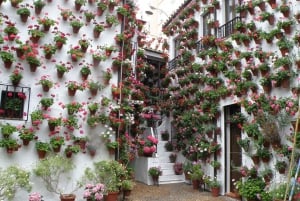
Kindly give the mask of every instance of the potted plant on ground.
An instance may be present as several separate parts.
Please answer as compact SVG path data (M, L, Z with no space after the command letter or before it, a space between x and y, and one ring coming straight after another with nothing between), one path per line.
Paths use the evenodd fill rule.
M129 179L126 179L122 181L121 188L123 192L123 195L127 197L128 196L129 196L134 187L135 183L133 180Z
M169 156L169 158L171 163L175 163L177 158L177 154L175 153L171 153Z
M203 181L203 177L204 173L201 167L201 164L197 163L192 165L191 172L190 176L192 181L193 189L199 189L200 185Z
M183 170L185 175L185 179L188 180L190 180L190 175L192 171L192 163L189 161L185 161L183 164Z
M214 178L210 180L208 184L211 190L211 193L213 197L217 197L219 196L220 188L221 184L220 183L215 176Z
M86 184L84 192L83 198L91 201L101 201L103 199L103 195L105 187L102 183L98 183L94 185L92 184Z
M148 173L150 177L151 176L153 181L153 185L159 185L159 176L163 175L162 174L162 171L160 167L151 167L148 169Z
M161 137L163 141L168 141L169 140L169 136L170 136L169 132L166 130L167 131L162 131L161 133Z
M122 184L122 179L120 178L126 178L126 168L118 162L116 161L107 161L103 160L103 161L96 162L93 164L93 168L86 168L84 172L84 175L79 183L81 184L84 183L101 183L105 185L105 190L104 192L106 199L110 199L116 201L118 197L119 190Z
M182 175L183 171L183 163L179 162L176 162L173 166L174 171L176 175Z
M0 188L1 190L0 195L0 199L3 200L14 200L15 196L18 191L19 190L24 189L29 192L31 190L30 173L30 172L22 168L15 166L11 166L4 169L5 168L0 168L0 178L1 176L0 184Z
M266 185L262 178L258 177L256 178L248 178L245 180L244 181L242 180L237 181L237 185L236 185L240 195L248 200L256 200L258 195L265 191L264 190Z
M56 156L50 156L43 160L40 160L36 165L36 166L33 170L34 174L38 177L42 179L42 181L46 184L46 188L50 193L54 193L61 196L60 197L61 201L74 201L76 197L73 193L78 187L79 189L79 185L76 186L75 190L71 191L71 193L69 194L63 194L63 190L65 187L63 181L66 181L66 174L70 174L70 173L75 167L74 163L72 161L65 158L59 155L54 155Z

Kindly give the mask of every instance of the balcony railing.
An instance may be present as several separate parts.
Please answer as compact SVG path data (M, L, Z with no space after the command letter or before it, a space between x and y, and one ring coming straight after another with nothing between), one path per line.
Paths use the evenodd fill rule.
M229 36L233 33L235 25L237 22L241 21L241 19L240 17L236 17L234 18L218 28L217 29L217 38L225 38ZM168 62L168 69L169 71L174 69L178 67L179 66L179 62L178 62L181 57L181 55L179 55L175 57L175 58ZM196 51L198 54L201 50L206 49L210 46L208 46L204 45L201 40L196 43Z
M233 33L235 24L240 21L241 21L241 18L240 17L236 17L234 18L218 28L217 34L217 38L225 38L229 36Z
M176 68L177 66L178 68L178 62L179 64L178 60L181 58L181 55L176 56L175 58L168 62L168 70L170 71Z

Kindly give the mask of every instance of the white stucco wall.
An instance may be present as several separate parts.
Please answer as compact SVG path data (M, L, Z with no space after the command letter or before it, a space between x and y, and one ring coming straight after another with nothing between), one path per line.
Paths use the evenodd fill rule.
M2 3L0 9L5 16L6 14L10 22L15 22L19 31L18 36L20 40L24 42L29 40L28 30L28 26L37 24L37 18L47 16L52 19L56 20L56 25L52 26L49 32L40 41L37 48L42 65L37 71L33 73L29 71L29 67L26 61L23 61L15 56L16 60L11 69L6 69L1 65L0 70L1 84L10 84L9 75L14 71L14 66L18 64L23 68L22 72L23 78L19 86L31 87L29 114L34 110L40 108L39 102L42 97L54 97L54 104L44 113L53 116L67 118L67 113L66 109L62 108L62 104L66 104L72 101L77 101L83 104L84 110L77 114L79 121L80 128L72 132L61 126L55 135L66 136L68 133L77 136L86 136L90 139L90 143L97 147L97 153L93 158L87 153L79 153L73 156L72 160L77 165L71 180L62 185L62 189L67 193L73 189L77 179L82 176L85 168L91 166L96 161L110 159L114 157L108 153L104 143L99 136L104 129L103 125L99 125L92 129L86 122L88 114L87 104L93 102L100 103L102 96L111 97L111 84L117 85L117 73L113 73L113 77L108 85L93 98L87 88L83 91L78 91L74 97L68 96L67 89L65 83L71 80L83 83L79 72L83 63L92 64L92 56L91 52L96 50L101 45L115 44L114 37L120 30L120 25L105 29L98 40L93 38L93 23L85 23L84 10L88 10L96 13L96 6L87 3L80 12L74 10L74 1L57 1L47 2L42 12L39 16L35 15L31 0L24 0L21 5L31 4L31 16L26 23L21 23L19 15L15 14L17 9L12 7L9 1ZM33 140L28 146L22 146L19 150L8 156L4 148L0 148L0 159L1 163L0 167L6 167L10 165L19 165L31 171L35 164L39 160L35 148ZM40 46L47 43L53 43L54 33L55 29L68 34L68 40L61 50L57 50L51 60L45 60L43 51ZM72 62L70 56L67 52L71 46L75 46L81 38L89 39L91 43L87 52L82 60L78 62ZM60 12L60 8L72 10L74 16L81 19L85 24L80 30L78 34L72 34L72 28L68 22L61 19ZM117 56L118 52L114 52L105 62L101 62L99 66L91 68L92 74L87 79L102 82L102 72L111 67L112 57ZM44 200L58 200L58 196L47 192L44 184L40 182L41 180L32 175L33 188L32 190L40 193L44 196ZM39 140L45 141L49 140L50 135L46 119L37 129L36 134ZM36 85L43 75L49 75L50 79L55 82L54 87L48 92L43 92L41 85ZM71 68L69 72L65 74L63 78L59 79L56 74L56 70L55 65L60 62L68 63ZM21 121L1 120L1 124L7 122L19 126L25 124L26 128L31 126L30 114L28 122ZM14 200L26 200L28 196L28 192L18 191L17 196ZM95 20L96 22L105 24L105 15L108 14L108 10L101 16L96 16ZM16 42L5 41L4 46L17 47ZM78 196L76 200L82 200L82 189L74 193ZM4 23L0 27L1 33L5 27L5 21L8 19L2 18ZM102 108L101 111L106 112L109 108ZM66 141L66 144L71 144L73 141ZM7 36L2 32L3 37ZM13 137L17 137L17 132ZM64 154L62 149L60 154Z

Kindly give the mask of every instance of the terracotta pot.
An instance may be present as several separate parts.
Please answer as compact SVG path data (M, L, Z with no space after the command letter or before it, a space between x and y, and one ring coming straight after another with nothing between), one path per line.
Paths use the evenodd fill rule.
M43 25L43 30L44 32L48 32L49 31L51 26L49 25Z
M63 201L75 201L76 197L74 194L61 194L60 196L60 200Z
M4 66L6 69L10 69L13 63L12 61L5 61L4 64Z
M38 155L39 159L44 159L46 156L47 152L43 150L37 150Z
M39 36L33 37L34 36L30 37L30 40L33 42L31 43L37 44L39 42L40 38Z
M56 126L55 125L55 124L48 123L49 132L50 131L54 131Z
M42 9L42 7L35 7L35 14L39 15L41 13Z
M105 197L105 201L117 201L118 200L118 196L119 192L109 192Z
M76 33L74 34L78 33L81 27L79 27L73 26L72 29L73 33Z
M93 34L94 38L99 38L101 32L96 30L93 30Z
M63 43L59 41L58 40L55 44L57 49L61 49L63 47Z
M211 189L211 193L213 197L218 197L219 196L220 188L218 187L212 187Z
M20 17L22 22L25 23L27 22L29 16L26 14L27 15L21 14Z
M29 64L30 68L30 72L36 72L38 66L35 64Z
M75 96L77 90L76 89L72 89L68 88L68 95L71 96Z
M75 10L78 11L80 10L82 5L77 3L75 3Z
M130 196L131 192L131 190L123 190L123 195L126 197Z
M192 180L192 186L194 190L198 190L200 186L200 181L196 179L197 180Z
M25 146L29 145L30 141L31 140L26 139L22 139L23 145Z
M96 96L98 92L98 89L90 89L90 92L92 96Z
M152 176L153 185L159 185L159 176L157 175L158 176L154 175L156 176Z
M58 71L57 72L57 76L58 78L62 78L64 74L64 72Z
M42 88L44 92L49 92L50 88L50 87L46 85L42 85Z

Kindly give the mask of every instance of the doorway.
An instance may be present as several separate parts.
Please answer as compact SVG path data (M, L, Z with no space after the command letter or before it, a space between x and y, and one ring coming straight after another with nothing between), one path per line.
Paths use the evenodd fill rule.
M225 114L225 147L225 165L227 170L228 170L225 174L225 182L226 180L225 191L228 192L233 192L234 190L234 181L235 181L239 180L241 176L240 174L236 169L236 167L238 167L242 166L242 150L240 146L239 146L237 142L237 138L241 138L241 128L235 123L231 123L230 120L232 116L233 115L237 113L241 112L241 108L238 104L235 104L227 106L224 108Z

